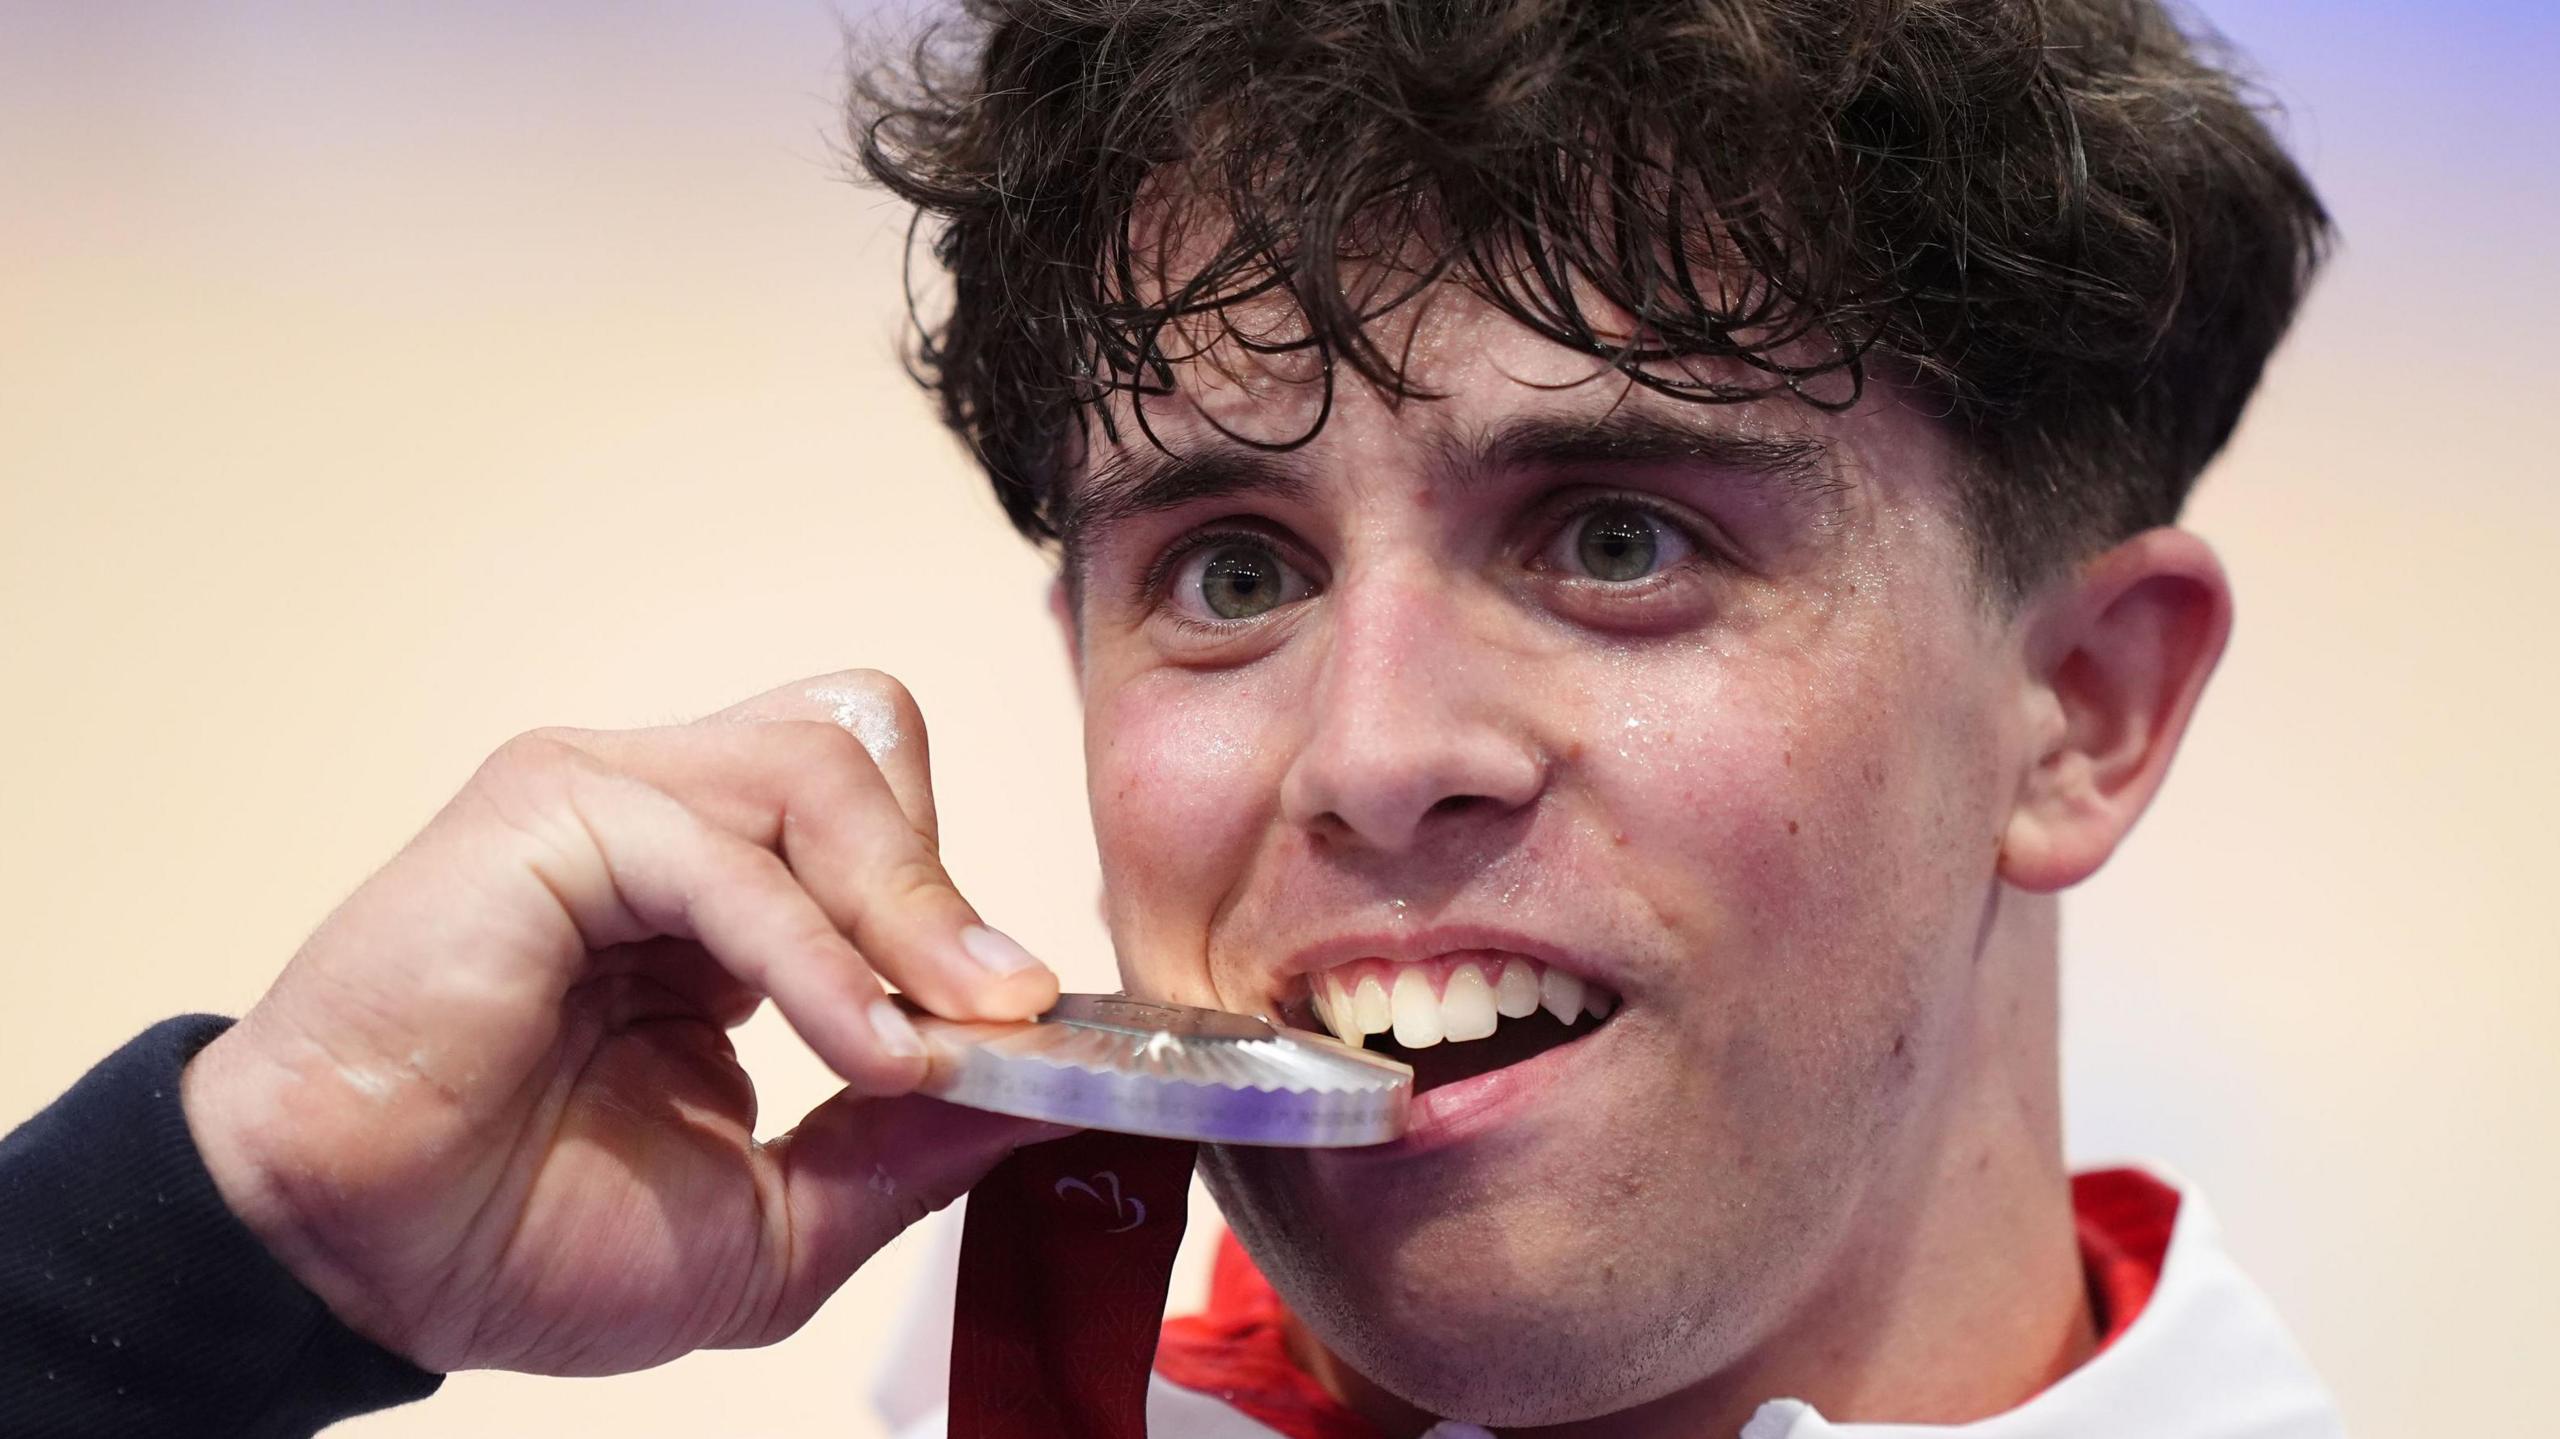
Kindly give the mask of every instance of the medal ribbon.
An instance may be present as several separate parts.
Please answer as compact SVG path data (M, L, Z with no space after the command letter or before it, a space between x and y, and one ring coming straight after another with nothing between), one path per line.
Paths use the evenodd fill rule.
M971 1190L966 1210L958 1277L950 1383L948 1439L1146 1439L1145 1400L1174 1261L1187 1219L1189 1185L1197 1149L1193 1142L1088 1131L1014 1151Z

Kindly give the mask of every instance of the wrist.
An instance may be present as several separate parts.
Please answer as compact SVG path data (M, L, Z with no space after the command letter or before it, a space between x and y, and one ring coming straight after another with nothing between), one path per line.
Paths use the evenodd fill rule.
M281 1111L270 1067L253 1055L237 1024L201 1049L180 1072L179 1106L199 1160L226 1209L294 1280L314 1295L349 1327L369 1331L345 1302L348 1287L329 1268L294 1207L260 1136L273 1130L269 1117ZM367 1337L393 1348L378 1334L367 1332Z
M217 1037L191 1058L180 1074L180 1109L200 1160L226 1208L290 1270L294 1268L284 1254L274 1194L244 1134L250 1108L238 1079L239 1039L237 1026Z

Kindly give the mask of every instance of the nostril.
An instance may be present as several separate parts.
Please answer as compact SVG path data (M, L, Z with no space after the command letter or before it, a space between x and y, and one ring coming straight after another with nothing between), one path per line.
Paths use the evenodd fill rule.
M1421 818L1425 821L1436 818L1456 818L1474 814L1499 811L1501 805L1488 797L1476 795L1451 795L1435 801L1423 811ZM1349 815L1339 811L1328 811L1316 817L1312 826L1324 838L1336 842L1354 840L1376 832L1365 828Z

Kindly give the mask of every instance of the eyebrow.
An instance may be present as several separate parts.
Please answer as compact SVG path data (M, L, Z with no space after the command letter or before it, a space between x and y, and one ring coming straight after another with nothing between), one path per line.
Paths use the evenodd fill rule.
M1789 499L1827 502L1845 487L1821 438L1804 433L1765 433L1690 424L1648 410L1621 406L1599 416L1523 415L1471 435L1445 437L1431 448L1434 483L1463 489L1521 471L1559 474L1636 466L1678 466L1708 469ZM1065 505L1059 528L1070 575L1076 573L1093 537L1134 518L1207 500L1255 496L1305 501L1314 485L1298 454L1223 447L1192 455L1134 447L1109 456L1082 478Z
M1205 500L1254 495L1302 501L1312 492L1312 481L1302 468L1277 454L1238 448L1179 455L1155 447L1131 447L1102 460L1074 485L1057 526L1072 574L1092 537L1128 520Z
M1595 417L1528 415L1507 420L1473 442L1443 442L1439 458L1447 472L1464 484L1469 477L1525 471L1563 471L1653 465L1675 465L1714 470L1741 481L1771 487L1800 499L1824 498L1837 493L1844 483L1828 462L1829 448L1819 437L1806 433L1761 433L1729 427L1690 424L1650 410L1620 407Z

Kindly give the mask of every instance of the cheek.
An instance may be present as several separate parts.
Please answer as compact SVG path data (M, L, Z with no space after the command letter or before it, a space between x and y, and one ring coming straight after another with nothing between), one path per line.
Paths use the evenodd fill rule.
M1272 709L1254 677L1230 674L1208 679L1172 672L1154 672L1089 701L1087 716L1088 790L1113 937L1124 957L1163 956L1198 970L1208 923L1247 867L1269 819L1283 751L1268 728ZM1205 980L1186 975L1130 974L1167 996Z
M1699 958L1755 948L1746 942L1770 911L1802 893L1824 829L1823 766L1805 729L1795 677L1743 676L1755 666L1703 655L1694 663L1637 674L1612 674L1586 690L1563 754L1576 785L1588 793L1612 870L1642 893L1666 929L1689 937Z
M1992 871L1994 824L1985 816L1990 784L1980 718L1926 647L1879 627L1857 635L1834 633L1819 662L1759 654L1746 664L1706 663L1694 674L1653 675L1620 689L1643 698L1596 709L1580 728L1581 767L1627 881L1641 890L1667 929L1687 937L1688 967L1670 980L1711 1006L1726 1040L1798 1035L1810 1051L1839 1043L1850 1030L1889 1049L1896 1035L1877 1032L1905 1023L1932 969L1961 956Z

